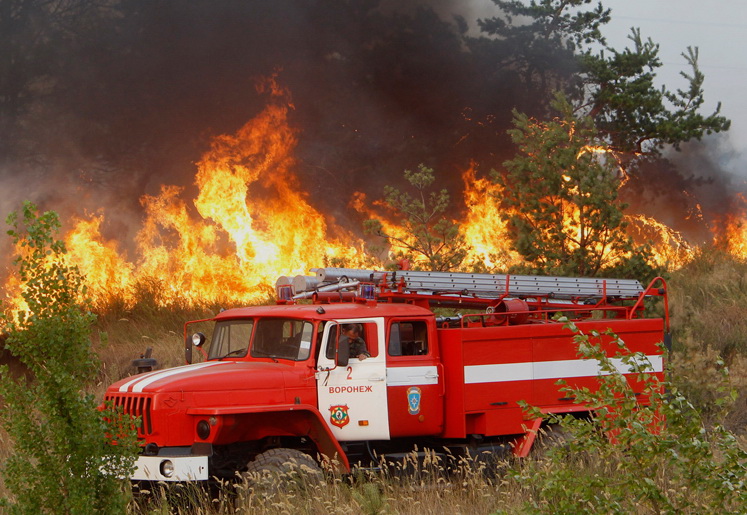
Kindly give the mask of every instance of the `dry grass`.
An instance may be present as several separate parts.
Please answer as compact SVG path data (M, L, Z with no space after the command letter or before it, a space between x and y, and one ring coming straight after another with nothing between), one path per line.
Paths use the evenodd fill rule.
M152 349L151 356L157 360L159 368L168 368L184 364L184 322L191 320L210 318L219 312L220 308L213 307L203 308L179 308L171 309L163 308L151 309L146 312L136 309L125 312L105 313L99 317L93 332L93 346L101 362L101 368L94 393L101 398L107 386L115 381L136 373L131 360L141 357L148 348Z
M229 513L264 514L299 514L318 515L359 513L366 514L390 514L417 515L425 513L484 514L500 512L520 513L523 500L518 490L512 487L511 481L486 472L484 464L464 459L453 473L447 474L442 463L437 459L424 463L412 458L402 468L408 468L408 474L396 469L387 473L380 471L360 471L351 477L328 473L323 481L308 481L303 478L282 476L274 478L274 488L254 488L245 481L234 485L224 484L213 491L193 485L157 485L155 491L141 497L133 506L133 513L151 513L156 512L220 514ZM508 465L498 464L505 471Z
M747 263L714 249L706 249L688 266L673 273L668 282L674 343L671 357L672 371L671 379L688 397L710 423L724 422L729 429L739 435L747 436L747 317L744 310L747 305ZM725 396L723 376L724 366L729 370L728 387L736 391L738 396L725 414L715 408L714 399Z
M493 471L486 475L483 465L464 463L457 474L447 475L437 469L422 470L404 479L376 473L360 474L352 480L332 475L323 483L275 492L246 495L241 506L235 506L234 496L224 494L234 488L225 485L223 494L212 496L204 489L187 486L171 488L166 496L142 497L131 506L132 513L305 513L391 513L412 514L445 512L454 513L522 513L527 503L537 502L536 494L518 484L512 475ZM685 269L673 273L668 282L674 338L674 351L671 358L673 381L685 392L711 423L726 419L727 426L738 435L743 443L747 442L747 321L743 309L747 302L747 264L716 252L706 252ZM134 372L130 363L149 347L162 368L183 364L183 325L186 320L208 318L219 311L215 306L199 309L180 307L166 310L146 301L132 310L112 305L99 319L93 333L93 345L101 360L102 368L91 391L101 399L107 385ZM715 397L722 395L722 368L726 364L731 370L731 386L739 391L739 396L726 415L713 409ZM0 432L0 463L12 452L4 432ZM0 497L8 494L0 484ZM514 470L522 465L511 463Z

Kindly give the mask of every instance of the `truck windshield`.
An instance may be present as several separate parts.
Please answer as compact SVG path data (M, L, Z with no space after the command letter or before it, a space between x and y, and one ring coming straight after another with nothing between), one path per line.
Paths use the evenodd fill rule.
M274 359L285 359L299 361L307 359L310 354L314 332L312 322L294 319L268 318L256 320L256 327L251 350L251 356L260 358L267 357Z
M245 320L221 321L216 323L209 352L208 359L220 359L228 357L241 357L246 356L254 325L254 319Z

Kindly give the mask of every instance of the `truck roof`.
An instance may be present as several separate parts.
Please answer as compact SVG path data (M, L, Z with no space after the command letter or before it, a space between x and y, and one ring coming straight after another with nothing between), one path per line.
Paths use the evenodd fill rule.
M352 302L350 303L320 304L295 304L256 306L237 308L226 310L216 315L215 320L256 317L277 317L300 318L312 320L327 320L378 317L383 316L434 316L432 312L426 308L404 303Z

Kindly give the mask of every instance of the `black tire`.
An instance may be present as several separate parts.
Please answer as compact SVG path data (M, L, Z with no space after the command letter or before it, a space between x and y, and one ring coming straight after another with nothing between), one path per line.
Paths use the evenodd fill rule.
M246 471L241 474L244 480L241 487L249 497L244 497L245 502L253 495L257 495L267 498L282 492L302 492L315 487L323 483L324 477L322 470L314 459L307 454L295 449L283 448L275 448L261 453L248 463Z
M541 427L538 433L530 454L537 458L543 458L547 457L549 451L553 450L555 452L568 450L569 444L573 437L570 431L566 428L559 424L549 424Z

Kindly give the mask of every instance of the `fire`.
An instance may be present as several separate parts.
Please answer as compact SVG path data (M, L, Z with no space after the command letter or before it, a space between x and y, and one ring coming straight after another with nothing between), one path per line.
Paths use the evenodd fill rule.
M737 220L732 218L727 221L726 231L729 236L726 238L727 244L726 244L728 252L743 259L747 259L747 220Z
M502 217L502 212L498 205L500 197L505 194L498 185L485 178L477 178L475 167L471 166L463 173L462 177L464 184L464 200L467 210L465 218L461 225L465 239L470 250L466 261L474 266L480 264L489 270L505 270L521 262L521 258L511 247L507 224Z
M111 241L104 241L100 233L100 227L104 219L104 214L91 216L89 220L79 220L65 238L65 243L68 250L66 256L68 266L77 266L85 275L86 284L89 291L88 295L95 304L102 304L113 297L118 297L128 303L133 300L129 287L133 280L134 270L133 264L129 263L118 253L116 243Z
M722 229L722 234L721 238L717 239L717 245L733 255L737 256L742 259L747 259L747 198L741 193L735 196L736 209L737 213L733 213L724 217L721 223Z
M198 163L194 180L199 192L194 199L185 199L185 189L165 184L157 195L146 195L141 198L144 216L129 258L118 243L101 235L107 217L103 211L73 221L74 227L64 238L68 250L67 263L77 266L86 280L87 294L95 305L105 307L115 300L131 307L147 291L158 305L243 304L264 301L277 277L309 273L309 268L321 266L384 267L384 263L348 228L340 227L316 209L294 172L297 132L288 121L293 108L288 93L270 78L258 88L271 96L266 108L234 134L218 136ZM521 256L512 248L508 225L499 200L508 193L487 178L478 176L474 165L462 172L464 215L458 223L468 251L462 270L505 271L521 263ZM697 250L678 232L652 218L641 215L627 215L629 234L640 243L651 241L657 264L673 269L685 265ZM414 236L397 222L381 214L386 206L380 202L368 203L365 193L354 193L349 207L365 217L379 219L384 233L397 239L388 250L390 259L414 243ZM730 253L747 259L747 217L739 215L727 220L720 232ZM559 205L569 245L581 245L584 240L583 214L573 202ZM18 279L11 275L5 286L5 306L15 311L23 309ZM604 147L586 147L577 155L592 154L597 159L619 159ZM561 177L573 189L571 171ZM628 177L620 165L621 183ZM609 256L612 261L622 256Z
M637 243L651 242L651 246L655 263L660 266L670 269L678 269L690 262L695 255L696 247L688 243L681 233L654 219L643 215L627 215L628 227L628 232Z
M383 214L382 211L386 211L387 206L381 201L372 202L374 207L368 205L367 195L362 192L355 192L350 203L350 207L368 219L376 219L381 225L381 232L389 237L389 247L386 249L387 259L397 259L400 253L408 253L408 247L415 245L415 238L403 228ZM425 261L422 256L414 256L414 265L423 264ZM376 252L380 250L375 243L369 250ZM379 208L378 212L375 208Z
M117 297L126 304L135 302L138 293L148 291L159 305L226 303L252 303L265 299L278 276L291 273L304 274L314 266L371 266L371 260L363 251L363 241L339 227L328 227L323 215L312 206L293 172L296 135L288 122L288 113L292 106L286 99L287 93L270 80L262 84L262 90L271 91L272 100L265 109L235 134L219 136L197 166L196 183L200 191L192 206L183 197L183 188L165 185L157 196L143 196L144 220L136 239L135 259L130 261L118 248L117 242L105 240L100 231L106 216L102 213L77 221L65 238L69 261L78 266L86 281L89 297L100 306ZM20 306L17 300L7 302L13 308ZM342 236L329 237L331 232Z

